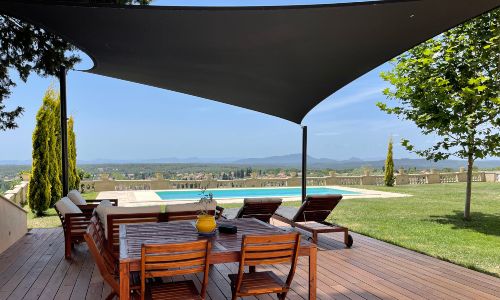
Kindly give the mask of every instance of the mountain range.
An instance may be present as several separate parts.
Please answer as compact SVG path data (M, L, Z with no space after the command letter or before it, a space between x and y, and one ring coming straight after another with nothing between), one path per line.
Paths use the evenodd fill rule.
M301 168L301 154L290 154L288 155L274 156L259 158L247 158L243 159L231 158L204 158L200 157L180 158L172 157L166 158L135 160L114 160L110 159L84 160L78 161L78 164L162 164L170 163L187 164L222 164L239 165L277 167L290 167ZM384 159L364 159L353 157L346 160L338 160L327 158L316 158L308 155L307 163L309 169L322 169L326 168L339 169L349 169L363 167L382 168L384 164ZM437 162L428 161L424 159L417 159L403 158L394 160L396 169L401 167L406 168L415 167L418 169L438 168L436 169L449 168L457 169L466 166L466 160L448 160ZM475 162L475 166L482 168L495 168L500 167L500 160L491 160L479 160ZM28 160L0 160L0 165L28 165L32 162Z

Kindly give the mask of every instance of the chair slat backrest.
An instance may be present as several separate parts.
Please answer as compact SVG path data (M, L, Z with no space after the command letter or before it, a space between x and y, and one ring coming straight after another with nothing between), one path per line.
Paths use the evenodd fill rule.
M208 281L208 271L209 269L208 258L211 248L211 244L208 239L201 240L176 244L143 244L141 248L141 297L145 296L145 279L150 278L183 275L204 272L201 294L202 298L204 298Z
M167 217L165 213L136 213L132 214L107 214L107 230L108 238L106 244L108 251L112 253L116 260L119 258L119 225L124 224L154 223L167 221Z
M342 198L342 195L318 195L314 196L308 196L295 215L293 221L296 222L305 222L309 221L320 222L324 222L328 217L333 210L338 204Z
M281 204L281 201L275 202L259 202L251 203L253 202L244 203L243 207L238 212L236 218L255 218L267 223L269 223L271 218Z
M238 275L235 288L238 292L243 278L244 268L246 266L251 266L275 264L290 264L291 266L286 282L287 287L289 287L292 281L296 269L298 254L300 243L300 234L296 232L291 233L267 235L243 235L242 246Z
M195 210L191 210L193 211L183 211L171 212L167 212L167 221L179 221L192 220L196 220L200 212ZM216 212L216 210L208 210L207 213L208 215L212 215L217 217Z
M100 273L103 278L112 288L115 293L119 295L119 282L115 279L116 269L116 265L114 264L114 260L111 254L106 250L105 245L105 238L104 229L95 214L91 219L86 232L84 235L84 238L87 244L91 254L98 268Z

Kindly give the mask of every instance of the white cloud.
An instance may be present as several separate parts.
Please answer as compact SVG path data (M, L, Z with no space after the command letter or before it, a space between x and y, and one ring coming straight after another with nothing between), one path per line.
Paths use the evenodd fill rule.
M378 95L382 95L383 86L378 86L373 88L367 89L351 95L343 97L333 97L327 100L320 104L311 111L311 114L317 113L321 113L339 109L358 103L366 101L372 99L373 96Z

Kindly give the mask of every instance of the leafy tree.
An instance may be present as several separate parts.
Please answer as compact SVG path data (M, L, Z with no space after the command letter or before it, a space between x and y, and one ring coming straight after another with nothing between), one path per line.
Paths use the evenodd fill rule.
M421 130L424 135L434 134L439 140L428 149L418 150L406 139L402 139L402 145L408 150L434 161L446 159L451 156L467 159L468 163L466 196L464 218L470 220L471 185L474 160L500 155L500 45L500 8L461 25L408 51L394 60L394 67L391 71L382 73L381 77L392 85L394 89L385 89L384 93L388 99L397 100L398 106L390 107L383 103L376 104L381 110L407 120L413 121Z
M50 109L47 105L50 95L46 93L42 107L39 110L36 117L36 126L33 135L32 170L32 174L29 185L28 190L29 207L37 216L41 216L49 207L51 203L51 186L49 174L50 156L50 145L49 145L51 130L50 126L51 120L51 113Z
M387 156L385 161L384 170L385 173L384 178L384 183L385 185L390 187L394 186L395 180L394 171L393 150L393 144L392 137L389 141L388 146Z
M74 125L74 121L73 117L70 117L67 124L68 128L68 186L70 190L74 189L78 189L80 184L80 178L77 171L76 162L77 155L76 150L76 136L73 129Z
M78 177L81 179L90 179L92 176L92 174L81 168L79 168L77 169Z
M29 74L34 73L44 77L57 75L58 71L61 66L70 69L81 60L75 53L76 48L58 36L8 15L0 14L0 109L0 131L4 131L8 129L13 129L17 127L16 118L23 114L24 109L20 106L10 111L6 110L4 102L9 96L12 89L16 84L12 79L12 71L17 71L19 77L23 82L27 81ZM152 0L97 0L91 2L104 3L127 4L149 4ZM76 2L83 2L80 0L72 0Z

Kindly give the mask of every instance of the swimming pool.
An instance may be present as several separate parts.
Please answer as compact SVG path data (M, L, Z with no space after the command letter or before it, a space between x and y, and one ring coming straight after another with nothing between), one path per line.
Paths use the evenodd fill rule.
M237 189L215 189L207 190L206 193L213 193L214 199L248 198L265 197L301 197L301 187L291 187L289 188L259 188ZM200 199L201 195L199 190L171 190L167 191L159 191L155 193L163 200L195 200ZM357 195L361 193L350 191L325 187L311 187L307 189L307 194L310 195L338 194L347 195Z

